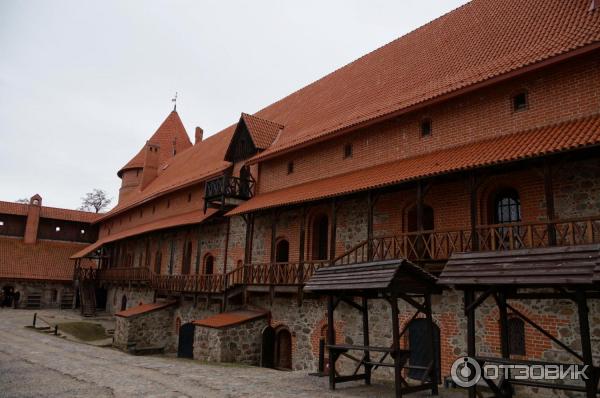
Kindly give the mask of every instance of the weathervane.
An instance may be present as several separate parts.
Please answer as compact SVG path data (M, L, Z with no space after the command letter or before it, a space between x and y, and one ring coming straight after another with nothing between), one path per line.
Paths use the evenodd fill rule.
M174 103L174 111L176 111L176 103L178 95L177 91L171 101Z

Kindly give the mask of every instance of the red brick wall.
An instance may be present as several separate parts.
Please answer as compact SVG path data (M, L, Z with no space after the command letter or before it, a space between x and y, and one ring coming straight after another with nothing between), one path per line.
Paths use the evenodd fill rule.
M479 90L425 109L310 147L262 163L259 187L261 193L370 166L495 136L527 129L600 112L600 76L590 71L600 69L600 53L596 52L501 84ZM529 109L513 113L511 105L511 96L521 90L528 90ZM430 117L433 126L432 135L425 138L420 137L420 121ZM352 143L355 148L351 159L343 159L343 148L345 143ZM292 160L295 164L293 174L287 175L287 163Z

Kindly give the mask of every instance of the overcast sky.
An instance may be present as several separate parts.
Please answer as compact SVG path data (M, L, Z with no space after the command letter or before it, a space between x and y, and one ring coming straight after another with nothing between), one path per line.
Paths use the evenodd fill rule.
M177 108L189 135L193 136L194 126L202 126L206 137L237 121L241 112L252 113L372 50L463 4L466 0L312 1L80 1L29 1L1 0L0 5L0 200L12 201L38 193L43 197L45 205L72 208L80 206L80 197L94 188L105 189L116 201L120 184L116 173L142 146L172 109L171 99L175 92L180 93Z

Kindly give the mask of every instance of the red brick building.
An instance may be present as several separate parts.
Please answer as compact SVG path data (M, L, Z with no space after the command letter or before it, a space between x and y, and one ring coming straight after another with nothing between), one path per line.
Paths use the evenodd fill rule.
M318 357L318 342L325 334L325 304L320 298L302 293L303 282L319 267L381 259L406 258L437 275L453 252L502 251L600 243L600 9L591 0L553 1L474 0L312 83L252 115L243 112L236 123L204 140L199 127L192 146L176 112L172 112L143 148L118 174L122 181L120 201L114 209L97 220L99 239L72 258L99 258L100 270L87 280L91 294L107 295L106 309L114 313L142 303L177 299L161 323L171 328L157 340L132 330L116 334L122 345L161 345L168 349L176 349L181 326L226 310L252 306L270 311L268 321L274 333L274 366L314 370ZM462 296L451 288L433 299L434 318L439 330L439 364L442 377L448 376L453 360L466 353ZM574 343L574 314L559 304L532 301L519 303L521 309L559 335ZM515 356L542 359L559 356L560 348L529 326L515 323ZM483 332L479 350L491 354L499 350L492 307L477 322ZM336 339L351 343L360 339L356 319L349 309L336 318ZM389 335L386 308L373 305L373 342L384 344ZM600 356L600 309L595 301L590 308L594 355ZM402 344L411 345L410 336L420 333L419 323L401 310L401 325L412 322ZM194 356L207 357L200 340L194 341ZM244 362L247 358L239 352L227 358ZM260 347L260 334L253 340Z
M73 264L69 257L97 239L97 227L91 224L99 216L94 213L42 206L42 198L38 195L34 195L28 204L8 202L0 202L0 285L5 299L13 293L18 291L19 299L15 305L19 308L72 308L77 303L73 285ZM86 259L81 265L89 268L97 265ZM5 305L13 304L7 299Z

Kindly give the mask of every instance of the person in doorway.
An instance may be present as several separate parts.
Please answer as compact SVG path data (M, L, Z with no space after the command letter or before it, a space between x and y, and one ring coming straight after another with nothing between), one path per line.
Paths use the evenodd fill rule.
M3 290L0 290L0 308L4 308L5 304L5 295Z

